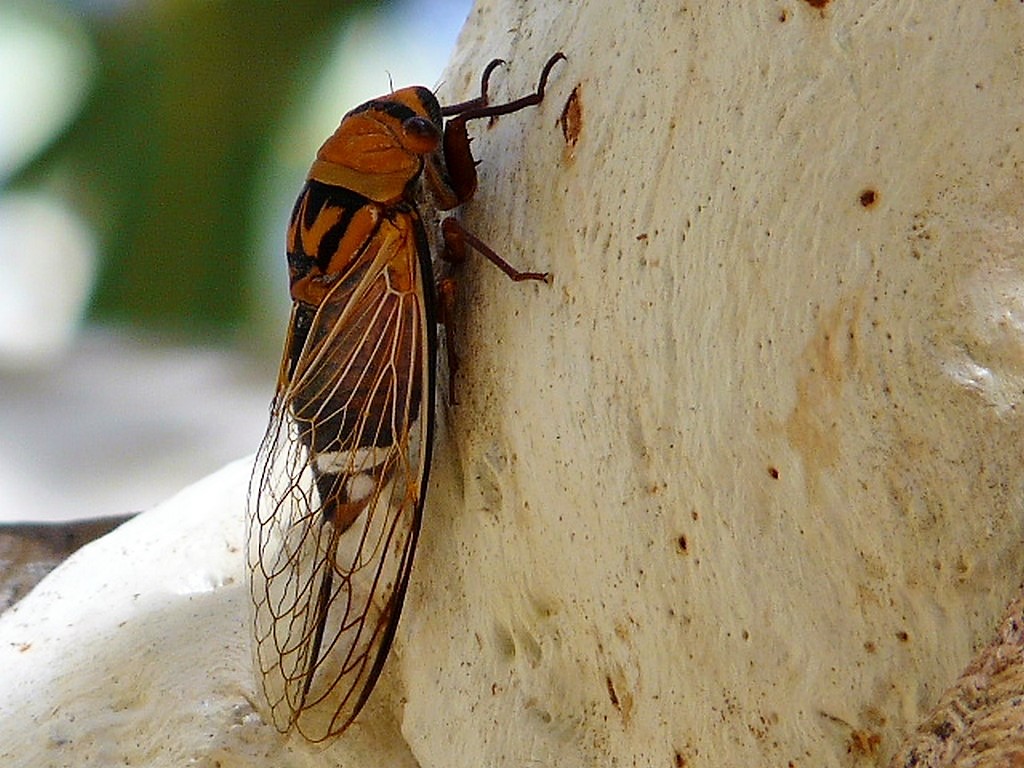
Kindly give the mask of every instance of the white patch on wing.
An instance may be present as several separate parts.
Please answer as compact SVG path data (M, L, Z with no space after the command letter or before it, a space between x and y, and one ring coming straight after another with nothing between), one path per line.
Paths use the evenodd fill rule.
M362 448L357 448L352 451L339 451L319 453L314 457L314 464L317 471L322 474L349 474L364 473L377 467L385 462L394 447L390 446L373 446Z
M376 480L373 476L363 473L359 473L349 478L346 484L346 489L349 502L360 502L369 497L373 492L376 485Z

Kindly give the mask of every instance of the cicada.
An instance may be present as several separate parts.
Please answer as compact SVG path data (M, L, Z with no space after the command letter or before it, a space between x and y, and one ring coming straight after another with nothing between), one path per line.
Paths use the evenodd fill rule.
M430 467L438 323L452 292L435 290L430 249L417 201L424 185L438 210L451 210L471 198L478 184L467 131L468 121L505 115L541 103L551 67L564 56L559 52L543 67L536 92L504 104L488 104L488 79L501 60L492 61L482 76L480 97L443 108L427 87L408 87L362 104L345 115L336 131L320 148L290 217L287 245L292 310L268 428L257 454L248 498L248 556L254 632L253 657L270 720L281 732L295 731L315 742L344 732L365 705L380 674L394 637L413 562ZM443 259L459 261L472 246L517 280L546 280L543 273L517 272L451 217L442 222ZM457 363L449 342L449 377Z

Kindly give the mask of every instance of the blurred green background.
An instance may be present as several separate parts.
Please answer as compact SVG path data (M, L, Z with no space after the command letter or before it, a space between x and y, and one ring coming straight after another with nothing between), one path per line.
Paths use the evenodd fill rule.
M350 69L358 69L358 58L337 49L353 22L394 27L395 40L380 39L375 63L390 61L391 72L410 57L410 14L417 16L425 41L436 41L438 21L450 30L468 10L466 3L417 3L316 0L277 3L248 0L97 0L59 3L6 0L2 12L8 23L45 30L73 51L62 78L78 82L68 99L80 104L60 131L5 182L6 189L42 189L57 195L84 219L96 238L100 259L87 317L94 320L136 325L193 339L242 335L260 304L253 269L267 217L280 217L266 191L277 181L293 190L301 179L287 174L287 133L311 113L310 101L328 70L337 77L335 119L345 110L346 74L335 67L339 55ZM378 92L387 91L387 71L377 69ZM441 44L452 45L455 36L449 31Z
M122 512L150 505L189 480L255 449L266 419L289 304L283 243L288 214L316 149L348 109L395 86L415 83L435 87L470 7L470 0L296 0L284 4L252 0L0 0L0 361L0 520ZM481 65L500 52L481 52Z

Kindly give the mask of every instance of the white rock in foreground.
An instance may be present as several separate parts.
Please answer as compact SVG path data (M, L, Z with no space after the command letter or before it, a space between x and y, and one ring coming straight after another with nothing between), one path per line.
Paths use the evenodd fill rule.
M288 744L253 711L247 596L245 584L242 513L251 460L236 462L73 555L0 620L0 761L5 767L80 766L314 766L337 757ZM374 729L362 727L344 745L346 756L365 757L366 734ZM377 738L374 754L387 754Z
M144 514L78 552L43 581L29 596L0 618L0 668L3 672L0 694L0 761L5 765L146 765L160 753L170 758L163 764L185 764L203 741L228 739L232 730L246 728L247 710L242 706L247 673L240 665L245 637L239 617L244 613L239 505L244 497L246 462L239 462L185 491L152 512ZM234 699L235 708L217 705L226 698Z

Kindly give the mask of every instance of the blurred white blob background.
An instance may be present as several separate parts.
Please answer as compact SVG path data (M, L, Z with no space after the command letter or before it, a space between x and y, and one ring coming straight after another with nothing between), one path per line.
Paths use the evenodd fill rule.
M5 369L28 369L54 362L69 346L89 295L95 271L95 244L89 228L57 198L41 194L4 193L0 198L0 365ZM88 90L95 64L89 41L69 19L40 3L35 13L27 13L22 6L0 4L0 191L14 172L45 148L77 113Z
M120 14L151 0L90 0L76 3L0 0L0 522L74 519L142 511L230 460L253 453L264 431L277 363L229 348L171 346L128 328L91 327L83 324L102 253L88 221L46 185L12 191L9 179L47 148L76 115L93 84L97 63L94 48L79 22L81 12ZM407 0L359 17L341 31L317 83L302 97L307 106L283 117L266 176L253 196L263 208L252 278L256 300L276 309L264 319L268 327L252 329L283 339L288 303L282 240L290 208L315 150L350 107L389 90L389 74L396 87L409 84L436 85L470 6L470 0Z

